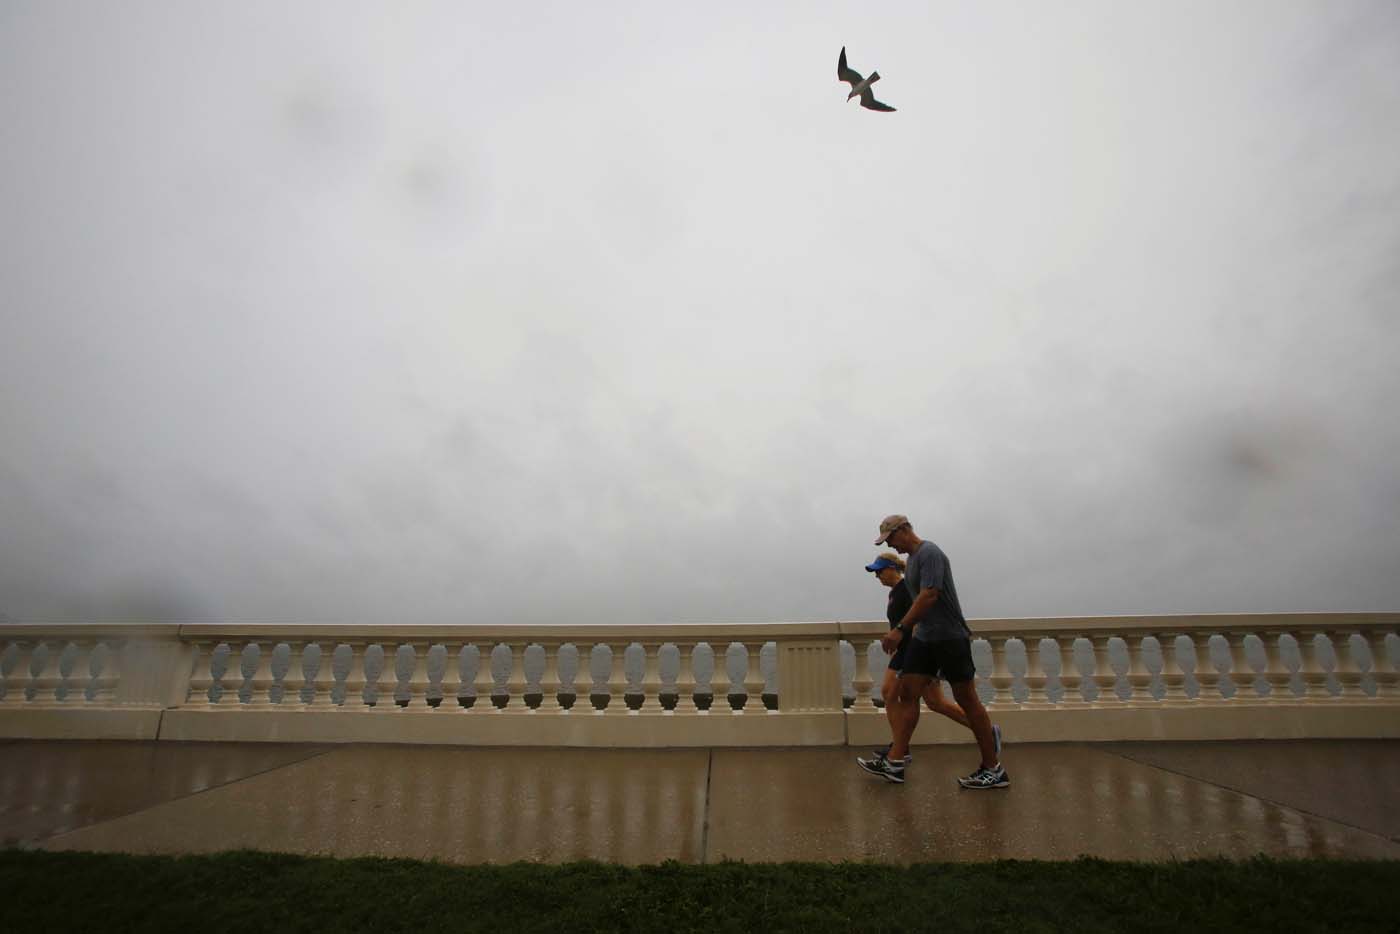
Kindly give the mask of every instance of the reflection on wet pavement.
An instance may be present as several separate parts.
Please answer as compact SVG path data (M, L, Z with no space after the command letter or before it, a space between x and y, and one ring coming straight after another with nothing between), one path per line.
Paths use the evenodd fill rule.
M516 750L356 745L293 766L50 841L46 849L120 849L138 852L199 852L241 847L304 853L363 854L480 862L600 860L621 863L653 863L668 859L699 861L702 841L707 751Z
M710 857L758 860L873 860L890 862L1011 858L1068 859L1084 854L1115 859L1162 859L1217 855L1241 857L1262 853L1284 856L1400 857L1400 846L1371 833L1301 814L1253 797L1134 762L1083 744L1038 744L1008 748L1005 760L1014 782L1007 790L965 791L954 780L977 764L969 747L918 747L905 786L891 785L854 767L855 751L818 749L786 751L782 757L749 757L717 750L712 784Z
M248 744L22 743L0 745L0 831L6 841L55 849L104 849L143 852L204 852L243 847L290 852L398 856L468 862L597 860L636 864L667 860L854 860L907 861L1096 856L1121 860L1254 855L1400 858L1400 846L1382 832L1396 821L1397 795L1378 795L1367 783L1400 767L1400 742L1366 744L1367 771L1344 767L1357 748L1325 743L1259 744L1258 768L1235 768L1225 777L1196 777L1248 753L1255 744L1136 744L1129 759L1116 744L1029 744L1007 748L1012 788L971 793L956 786L955 777L975 764L970 746L918 747L906 786L892 786L855 768L850 748L663 750L514 749L367 745L320 747ZM1381 802L1334 821L1318 809L1289 807L1314 763L1326 763L1311 794ZM1181 768L1158 767L1145 760L1173 755Z
M324 746L268 744L207 744L160 742L100 742L14 741L0 745L0 846L24 845L51 836L208 789L316 755Z

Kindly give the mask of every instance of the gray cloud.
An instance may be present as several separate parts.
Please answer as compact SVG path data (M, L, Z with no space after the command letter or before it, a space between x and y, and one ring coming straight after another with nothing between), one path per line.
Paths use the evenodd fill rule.
M196 619L384 622L749 620L878 616L881 594L860 570L879 516L901 510L951 554L972 615L1394 608L1400 600L1396 305L1400 280L1400 15L1392 3L1204 4L900 5L852 24L845 8L488 8L436 3L184 6L146 1L122 5L10 3L0 13L0 204L0 612L14 619ZM843 42L880 70L896 115L843 107L832 58Z

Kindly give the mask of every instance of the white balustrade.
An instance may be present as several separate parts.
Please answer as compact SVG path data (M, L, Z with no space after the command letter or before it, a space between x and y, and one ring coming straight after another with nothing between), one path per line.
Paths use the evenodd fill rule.
M353 738L362 728L345 714L396 714L369 732L380 741L394 741L396 728L414 732L419 714L442 724L434 742L511 742L558 736L569 742L666 743L669 730L715 742L780 743L786 721L794 724L793 742L810 742L800 719L832 716L850 723L834 741L844 741L860 723L883 730L878 691L887 660L878 642L887 627L875 622L642 627L386 627L348 626L142 627L98 626L0 627L0 735L25 735L25 712L160 711L189 735L256 735L263 717L329 717L344 726L322 728L288 719L269 734ZM996 719L1019 740L1061 736L1060 723L1092 723L1097 711L1118 708L1131 724L1137 711L1181 711L1169 724L1173 735L1211 735L1275 722L1281 735L1297 735L1329 710L1350 711L1320 727L1328 735L1400 734L1400 617L1395 614L1276 615L972 621L978 691ZM242 727L199 725L235 713ZM1276 716L1287 708L1285 720L1248 720L1249 716ZM545 724L576 724L563 732ZM1199 708L1197 721L1179 718ZM149 729L166 729L147 717Z

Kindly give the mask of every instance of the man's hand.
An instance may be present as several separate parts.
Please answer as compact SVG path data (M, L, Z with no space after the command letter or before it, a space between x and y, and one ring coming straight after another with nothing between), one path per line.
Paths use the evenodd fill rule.
M893 655L904 638L905 634L904 629L896 627L891 629L881 640L881 645L884 652L888 655Z

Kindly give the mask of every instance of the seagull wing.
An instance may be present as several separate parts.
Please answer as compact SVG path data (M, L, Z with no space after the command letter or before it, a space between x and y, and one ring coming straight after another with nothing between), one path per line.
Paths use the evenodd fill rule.
M849 83L854 87L860 84L864 79L860 73L853 70L847 66L846 53L845 48L842 47L839 58L837 72L839 80Z
M860 102L861 106L872 110L884 112L893 112L897 109L875 99L872 91L868 87L860 94Z

